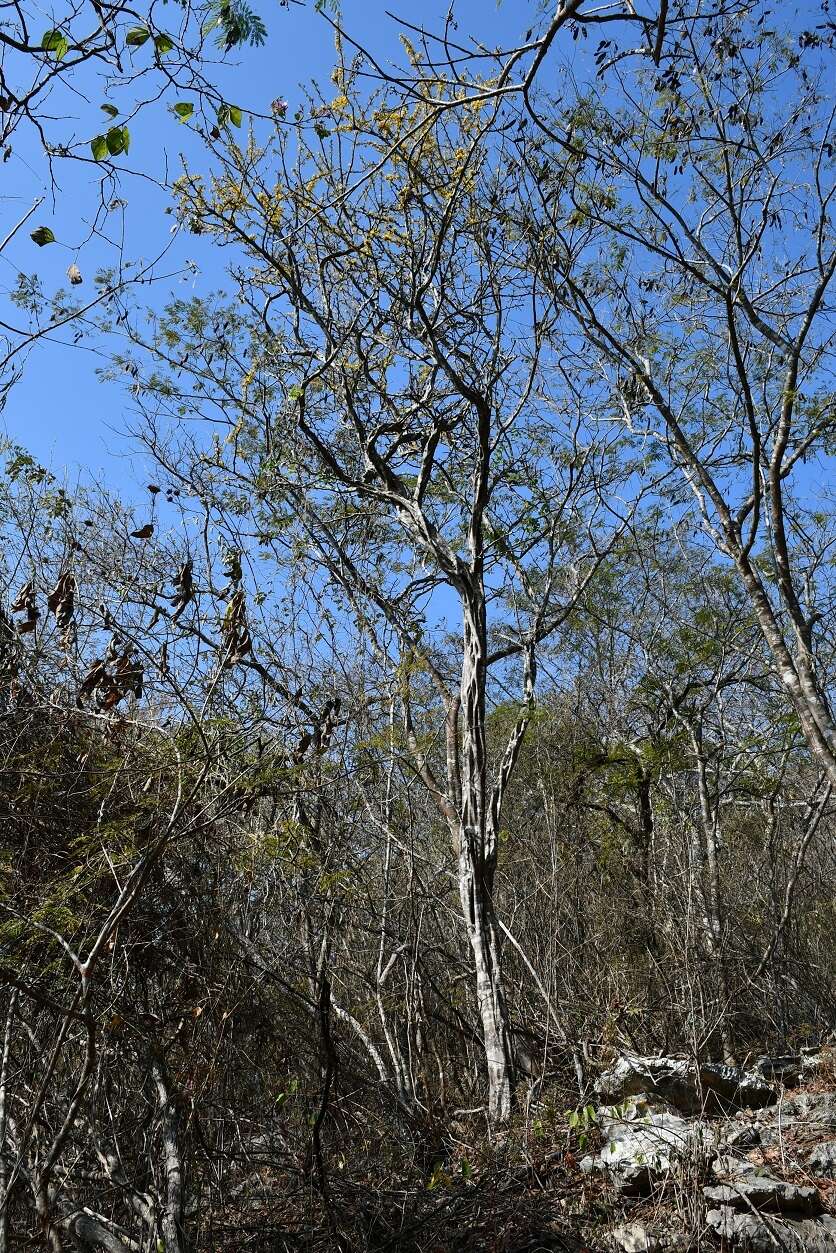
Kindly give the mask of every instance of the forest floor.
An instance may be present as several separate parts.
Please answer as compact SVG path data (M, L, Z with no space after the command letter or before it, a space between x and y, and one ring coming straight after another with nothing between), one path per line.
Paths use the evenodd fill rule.
M384 1148L368 1156L360 1170L361 1145L350 1166L340 1156L328 1171L325 1201L311 1173L302 1189L290 1179L262 1178L263 1211L257 1223L250 1204L244 1230L230 1211L213 1215L214 1236L200 1247L278 1253L547 1253L683 1253L723 1249L731 1253L816 1253L836 1248L836 1054L790 1086L775 1082L775 1099L768 1107L733 1109L711 1114L680 1111L659 1095L631 1097L620 1106L603 1104L570 1127L565 1114L536 1119L531 1115L498 1136L486 1137L483 1126L458 1122L445 1138L444 1154L415 1155L399 1179L394 1152L387 1168ZM685 1127L689 1145L637 1187L629 1186L642 1152L629 1156L629 1136L657 1123ZM620 1136L626 1136L628 1175L621 1173L622 1159L610 1171L600 1166ZM735 1194L726 1204L710 1200L725 1188Z

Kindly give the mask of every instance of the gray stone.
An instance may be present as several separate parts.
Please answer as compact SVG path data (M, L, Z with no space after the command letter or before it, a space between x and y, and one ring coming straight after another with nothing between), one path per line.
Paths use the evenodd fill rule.
M790 1151L798 1155L796 1165L806 1161L806 1155L817 1140L836 1140L836 1094L831 1092L821 1093L806 1092L802 1089L771 1109L758 1112L754 1117L760 1133L760 1145L764 1148L780 1148L783 1153ZM799 1153L794 1146L799 1141L805 1146ZM791 1141L787 1140L787 1134L791 1132Z
M763 1212L812 1216L821 1213L824 1204L817 1188L785 1182L766 1174L751 1171L723 1184L708 1186L703 1189L706 1200L714 1206L727 1207L750 1214L753 1208Z
M707 1211L706 1223L736 1253L823 1253L833 1253L836 1248L836 1220L829 1215L794 1221L739 1212L724 1205Z
M780 1109L781 1124L788 1125L802 1120L805 1124L814 1123L821 1127L836 1129L836 1092L814 1093L801 1091L782 1102Z
M712 1174L717 1180L722 1182L748 1176L757 1173L757 1167L751 1162L745 1159L741 1159L726 1153L717 1156L712 1163Z
M747 1123L741 1126L732 1126L726 1133L723 1138L724 1145L740 1150L747 1150L758 1146L761 1142L761 1131L757 1126L751 1123Z
M737 1108L759 1108L773 1104L777 1099L777 1089L758 1075L718 1063L702 1063L698 1068L690 1059L674 1057L653 1057L625 1054L597 1079L596 1090L601 1100L608 1103L617 1103L641 1093L661 1097L681 1112L692 1114Z
M813 1148L807 1158L808 1166L813 1173L824 1176L836 1177L836 1141L826 1141L820 1143Z
M684 1118L671 1110L649 1102L646 1096L640 1096L617 1107L604 1107L598 1111L603 1146L598 1154L585 1157L580 1164L583 1171L601 1171L607 1174L618 1191L627 1196L644 1195L668 1175L674 1165L688 1155L703 1155L714 1150L715 1139L713 1130L700 1120Z
M687 1253L692 1246L691 1240L683 1231L671 1230L658 1226L651 1230L642 1222L624 1222L611 1231L611 1242L617 1253Z
M828 1046L817 1046L810 1048L802 1048L801 1052L802 1070L802 1078L808 1080L816 1077L822 1073L833 1068L836 1061L836 1056L832 1047Z
M792 1088L797 1085L801 1077L803 1069L803 1060L801 1054L778 1056L761 1056L757 1058L754 1067L755 1072L770 1083L779 1083Z
M655 1236L649 1233L641 1223L626 1223L615 1228L612 1234L616 1247L626 1253L659 1253L663 1246L660 1240Z

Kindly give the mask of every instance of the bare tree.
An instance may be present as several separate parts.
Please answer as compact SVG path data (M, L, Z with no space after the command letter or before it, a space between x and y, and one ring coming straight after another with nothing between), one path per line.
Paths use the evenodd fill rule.
M655 71L648 72L639 51L626 57L604 42L599 51L601 90L596 97L585 87L571 105L529 101L530 139L520 144L532 191L531 240L538 267L551 261L554 293L559 293L580 337L574 341L602 407L679 471L719 556L733 563L771 653L776 671L813 752L832 781L836 778L836 734L829 694L830 549L827 495L811 481L809 463L825 468L831 456L833 323L828 298L836 268L833 214L833 110L825 88L833 34L808 31L799 20L791 42L777 35L757 6L747 17L679 15ZM626 110L610 105L610 92L631 102ZM674 493L672 508L685 507Z
M592 440L583 408L563 382L549 343L557 308L542 275L527 270L527 248L506 215L515 177L506 168L507 151L486 145L498 118L497 104L444 114L407 100L357 97L350 66L334 72L342 93L326 110L314 107L324 137L326 115L333 138L301 146L293 164L281 132L267 152L216 151L223 164L210 194L199 175L186 175L179 185L180 213L243 253L238 308L172 307L154 347L154 363L177 367L165 384L137 383L150 418L146 439L166 467L222 517L221 481L255 496L251 527L281 552L305 553L339 595L341 608L372 639L379 659L398 678L401 715L413 765L449 830L457 858L461 906L476 967L477 995L488 1061L491 1118L507 1118L513 1090L513 1040L501 973L501 939L495 916L494 891L503 799L535 701L536 661L540 645L566 622L631 507L629 494L602 502L621 470L617 440ZM181 403L184 370L205 416L228 427L224 444L192 442L190 466L182 444L167 449L160 422ZM487 702L506 682L509 663L520 667L519 717L499 758L493 762L485 731ZM431 684L442 709L441 727L418 726L412 703L418 678ZM460 617L460 642L439 647L432 637L454 604ZM379 146L395 136L413 136L403 156L382 167ZM374 119L369 140L360 114Z

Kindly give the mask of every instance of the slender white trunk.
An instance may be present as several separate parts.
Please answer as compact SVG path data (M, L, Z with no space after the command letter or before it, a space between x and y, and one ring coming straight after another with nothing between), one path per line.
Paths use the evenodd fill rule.
M501 972L500 939L494 911L493 893L497 854L497 833L490 818L487 794L487 753L485 733L486 645L484 599L482 594L471 596L464 606L463 664L461 681L462 753L462 821L458 839L458 873L460 900L475 965L477 1001L482 1027L487 1069L489 1115L492 1122L503 1123L511 1114L514 1080L514 1053Z
M478 869L464 851L467 843L467 832L462 832L463 851L459 859L459 882L460 896L475 966L477 1001L482 1027L487 1070L489 1115L491 1122L497 1124L507 1121L513 1107L514 1054L501 972L499 937L491 898Z
M699 814L702 839L699 843L699 862L696 868L699 895L703 906L703 932L705 948L712 968L713 993L716 1000L717 1022L712 1033L712 1038L717 1038L722 1048L723 1060L730 1065L735 1063L732 1040L726 1014L731 1001L724 947L724 931L718 856L718 833L719 823L718 802L710 793L705 756L703 752L701 732L692 726L691 738L696 764L699 801Z
M6 1153L5 1145L6 1137L6 1107L7 1085L12 1023L16 1005L17 991L12 994L6 1021L0 1065L0 1253L7 1253L8 1204L7 1189Z
M162 1136L165 1185L162 1208L161 1228L165 1253L184 1253L185 1245L182 1227L184 1196L184 1179L179 1140L178 1113L176 1104L170 1090L163 1062L158 1056L152 1060L151 1071L156 1091Z

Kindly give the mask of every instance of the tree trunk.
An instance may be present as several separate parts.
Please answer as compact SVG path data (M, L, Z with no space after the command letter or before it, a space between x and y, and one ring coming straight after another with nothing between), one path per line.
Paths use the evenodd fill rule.
M478 1008L482 1025L488 1080L489 1116L492 1123L501 1124L509 1118L512 1109L514 1077L514 1052L501 973L499 936L490 892L486 890L483 877L467 852L467 833L462 831L462 851L459 858L459 888L462 907L475 965Z
M461 678L462 748L462 820L458 840L458 870L460 899L475 966L478 1008L482 1025L488 1078L489 1116L492 1123L506 1122L512 1109L514 1078L514 1052L501 974L499 934L494 911L493 890L497 856L497 833L491 820L487 800L487 752L485 732L486 634L484 595L480 578L463 599L464 619L462 674Z
M723 1061L734 1066L735 1058L728 1015L732 1002L724 945L724 923L720 884L717 839L719 823L719 800L709 787L706 759L703 750L702 730L692 725L690 729L692 746L695 756L699 802L699 823L702 838L698 843L700 863L695 867L698 891L703 907L703 936L705 949L712 971L712 994L716 1004L717 1020L706 1041L710 1056L715 1052L715 1040L721 1048Z
M183 1230L184 1182L179 1132L179 1117L176 1100L170 1092L168 1078L162 1057L158 1055L152 1058L151 1072L156 1091L163 1145L165 1186L162 1201L161 1227L165 1253L185 1253L186 1243Z
M8 1194L7 1190L6 1153L6 1099L12 1024L16 1006L17 990L12 993L6 1020L0 1064L0 1253L7 1253Z

